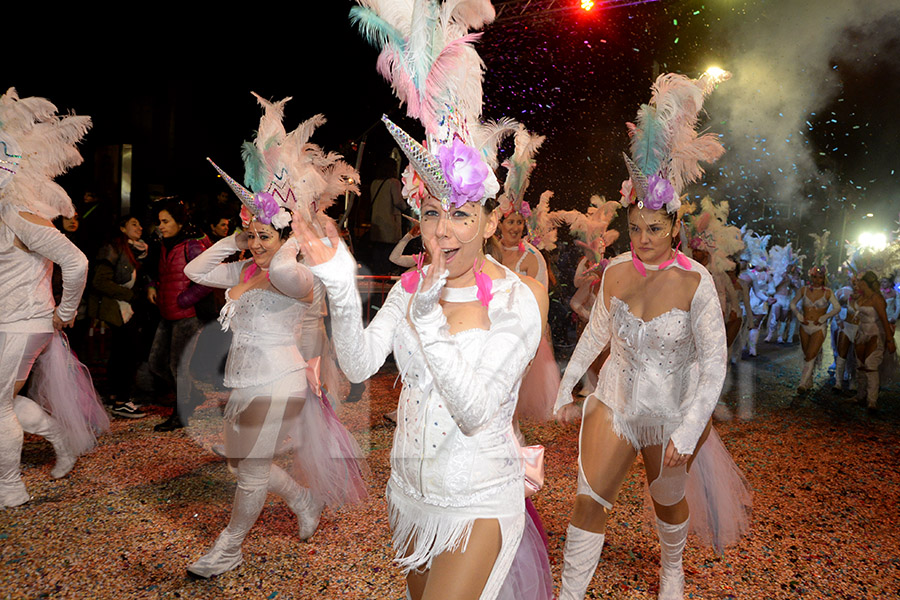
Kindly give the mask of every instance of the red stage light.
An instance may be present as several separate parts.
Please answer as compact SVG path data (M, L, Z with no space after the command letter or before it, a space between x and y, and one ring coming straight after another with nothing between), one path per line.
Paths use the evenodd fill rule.
M594 6L594 4L593 0L581 0L581 8L586 11L590 11Z

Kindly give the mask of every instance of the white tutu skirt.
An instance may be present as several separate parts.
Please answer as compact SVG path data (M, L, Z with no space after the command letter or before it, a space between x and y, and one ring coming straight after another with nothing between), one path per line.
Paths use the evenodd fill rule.
M720 553L727 547L735 543L749 530L752 505L752 496L749 484L725 447L715 429L711 428L710 433L693 463L686 484L685 493L690 509L690 531L696 535L704 545L710 546Z
M60 332L55 332L46 349L38 358L32 372L29 393L31 398L50 413L62 430L68 449L77 456L95 448L98 435L109 430L109 419L93 385L90 373L86 366L80 362L70 350L66 336Z
M693 462L685 484L685 497L688 503L690 514L689 531L697 536L702 544L713 548L721 554L726 547L734 544L749 531L752 505L752 493L748 482L731 457L714 428L710 428L710 434ZM653 504L648 485L644 485L644 515L648 524L655 523Z
M364 500L367 496L367 486L363 478L367 468L359 446L336 416L327 398L323 395L316 396L308 384L306 370L300 369L286 374L273 382L233 390L226 406L224 419L239 432L238 417L255 398L270 398L269 411L256 442L248 454L239 458L272 458L277 450L278 438L287 403L303 398L305 402L298 418L289 423L286 434L294 441L296 476L319 499L334 508Z

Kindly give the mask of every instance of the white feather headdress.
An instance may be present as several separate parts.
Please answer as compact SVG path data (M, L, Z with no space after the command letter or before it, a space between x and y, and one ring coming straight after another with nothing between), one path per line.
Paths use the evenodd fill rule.
M387 118L382 119L431 195L439 199L445 209L471 201L483 201L495 197L500 188L495 175L498 134L509 133L505 126L482 128L479 122L482 110L482 84L484 64L472 44L481 35L469 32L493 21L495 13L490 1L484 0L357 0L358 5L351 9L351 19L368 41L381 50L376 68L390 83L397 98L406 106L408 116L418 119L425 128L426 141L424 146ZM419 208L417 196L407 198L414 210Z
M660 75L652 87L652 95L649 104L642 105L637 114L636 124L627 123L631 144L631 156L624 156L630 179L622 183L622 205L627 206L635 201L656 210L665 206L669 213L675 213L680 205L680 196L684 186L699 179L704 174L700 162L715 162L725 151L716 133L699 134L696 129L704 98L713 91L718 83L731 77L729 72L708 73L696 80L674 73Z
M253 93L264 110L255 140L244 142L242 152L245 168L244 187L226 174L216 165L210 161L226 182L241 200L247 211L242 211L243 221L250 221L247 212L280 230L290 223L290 218L284 209L300 213L307 220L315 213L323 211L332 205L336 197L348 191L358 192L358 172L344 161L341 155L333 152L325 153L321 147L308 141L315 129L326 122L325 116L318 114L305 121L288 134L283 126L284 106L291 98L270 102Z
M595 195L590 198L588 209L583 213L577 210L555 211L549 215L559 225L567 225L571 233L578 238L579 245L589 248L594 252L594 262L599 263L603 258L606 248L617 240L619 236L618 230L607 229L621 204L614 201L606 201L604 197Z
M741 229L742 236L745 246L744 250L741 255L741 259L747 262L754 267L768 267L768 255L767 248L771 235L760 236L752 230L747 228L745 224Z
M34 97L20 98L13 87L0 97L0 202L17 205L49 220L58 216L73 217L75 210L67 192L52 180L83 161L76 146L91 127L90 116L58 115L56 106L46 99Z

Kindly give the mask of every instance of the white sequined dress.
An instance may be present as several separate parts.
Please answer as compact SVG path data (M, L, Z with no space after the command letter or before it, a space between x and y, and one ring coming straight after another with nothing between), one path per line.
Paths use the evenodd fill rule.
M465 545L475 518L497 518L501 526L502 547L481 598L496 598L522 537L525 521L523 486L524 469L511 423L522 376L538 345L541 333L541 319L537 301L528 286L501 264L506 277L493 281L488 313L490 329L471 329L451 335L437 295L449 302L471 301L464 291L443 288L443 280L431 290L409 294L400 283L394 286L369 326L362 327L360 298L355 285L355 261L342 244L331 261L311 268L328 288L336 353L342 370L352 382L360 382L377 373L388 354L393 353L403 382L398 405L398 422L391 453L391 472L387 492L397 563L406 570L428 568L436 555Z

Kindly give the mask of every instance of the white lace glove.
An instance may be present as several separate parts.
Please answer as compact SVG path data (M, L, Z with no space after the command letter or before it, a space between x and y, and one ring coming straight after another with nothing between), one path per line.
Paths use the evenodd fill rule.
M557 413L562 407L573 402L572 391L590 366L610 341L610 316L603 299L604 280L602 280L598 297L591 311L588 323L570 359L562 378L553 412Z
M314 280L313 274L307 266L297 261L297 257L300 251L300 245L296 237L290 237L279 249L270 263L269 272L270 281L275 288L283 294L293 298L300 299L306 297L312 289Z
M409 296L403 290L399 283L392 288L381 308L368 326L364 328L362 321L362 306L355 279L356 263L344 244L340 243L333 258L321 264L308 267L312 272L326 287L329 299L334 346L341 369L350 381L356 383L362 382L376 373L392 349L393 334L405 315Z
M184 270L185 276L195 283L206 286L227 289L240 283L240 275L243 267L247 264L248 260L230 263L221 262L241 249L240 248L235 237L240 234L235 233L218 241L212 246L188 263Z

